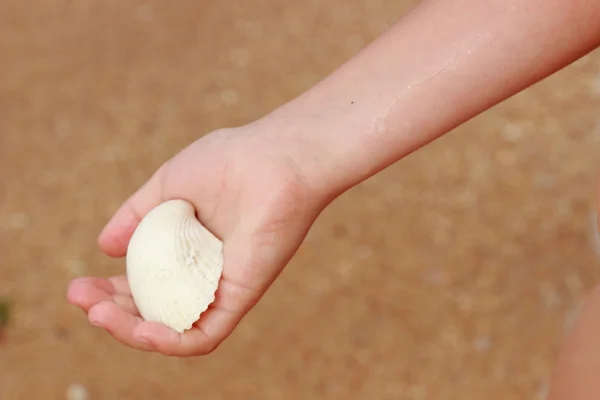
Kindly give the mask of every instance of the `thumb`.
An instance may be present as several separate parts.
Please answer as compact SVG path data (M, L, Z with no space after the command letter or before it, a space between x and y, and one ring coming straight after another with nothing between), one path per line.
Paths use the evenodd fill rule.
M112 257L123 257L126 253L127 247L133 233L144 216L150 211L164 201L164 194L163 185L165 165L158 169L148 181L123 203L104 228L98 238L98 243L101 249L108 255Z

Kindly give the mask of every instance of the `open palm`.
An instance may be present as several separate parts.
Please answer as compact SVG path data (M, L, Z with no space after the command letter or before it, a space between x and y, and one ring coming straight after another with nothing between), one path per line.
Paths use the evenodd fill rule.
M68 289L68 300L86 312L90 323L106 330L118 341L134 348L182 357L206 354L214 350L233 330L250 309L256 304L296 251L324 204L315 197L294 161L244 128L217 131L205 136L183 150L159 169L148 182L124 203L101 233L98 242L104 252L113 257L124 257L132 234L140 221L149 211L161 203L173 199L184 199L195 206L199 220L224 242L224 264L222 276L212 304L191 329L180 334L160 323L145 321L141 318L131 295L126 276L122 275L108 278L86 277L73 280Z

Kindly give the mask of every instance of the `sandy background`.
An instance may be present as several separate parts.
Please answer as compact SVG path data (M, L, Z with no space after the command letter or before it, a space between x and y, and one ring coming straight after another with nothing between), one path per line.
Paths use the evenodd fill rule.
M2 0L0 6L0 297L13 301L13 314L0 344L0 399L216 399L543 399L546 379L564 334L582 298L600 278L600 272L591 223L600 140L600 54L595 53L484 114L344 195L322 215L295 259L256 309L245 319L233 336L211 355L194 359L173 359L130 350L88 324L83 314L65 301L65 290L72 277L90 274L105 276L123 272L124 261L106 258L95 245L96 235L111 214L161 163L197 137L217 128L244 123L260 116L314 84L398 19L415 2L392 0L319 1L287 2L271 0L170 1Z

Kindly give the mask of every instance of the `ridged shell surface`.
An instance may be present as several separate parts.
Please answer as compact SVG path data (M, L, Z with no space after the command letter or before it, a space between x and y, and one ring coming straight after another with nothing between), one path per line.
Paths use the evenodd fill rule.
M147 321L160 322L180 333L191 327L214 300L223 267L223 243L200 223L196 217L194 207L185 200L171 200L157 206L144 217L136 229L130 241L126 257L128 279L134 301L143 319Z

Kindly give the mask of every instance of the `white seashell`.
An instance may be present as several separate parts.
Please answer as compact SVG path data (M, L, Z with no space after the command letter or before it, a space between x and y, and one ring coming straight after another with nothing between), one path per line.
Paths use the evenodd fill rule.
M223 266L223 243L197 220L194 207L185 200L171 200L157 206L146 215L136 229L129 243L126 259L128 279L134 301L141 315L144 320L162 323L180 333L191 327L214 300Z

